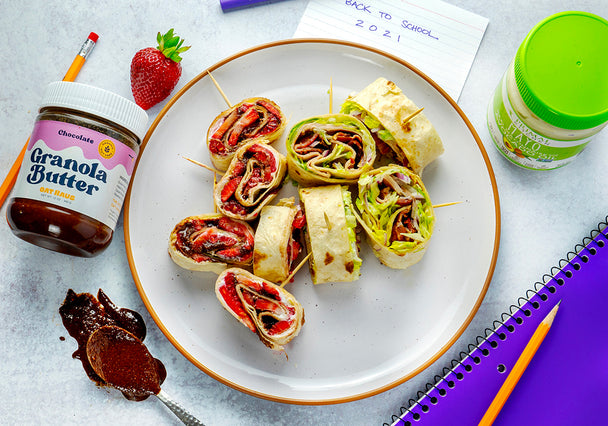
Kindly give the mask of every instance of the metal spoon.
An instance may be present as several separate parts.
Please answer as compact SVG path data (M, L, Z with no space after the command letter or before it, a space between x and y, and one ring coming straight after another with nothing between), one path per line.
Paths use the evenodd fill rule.
M141 399L153 394L170 409L185 425L204 425L178 403L161 390L158 372L159 361L152 357L144 343L133 334L118 326L103 326L92 333L87 342L87 357L95 373L106 383L121 391L129 399Z
M185 425L193 426L198 425L204 426L205 425L201 422L178 403L170 397L161 389L155 396L169 408Z

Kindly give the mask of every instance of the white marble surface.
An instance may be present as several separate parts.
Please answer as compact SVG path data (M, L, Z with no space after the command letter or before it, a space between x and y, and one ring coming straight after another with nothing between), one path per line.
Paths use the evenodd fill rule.
M498 260L489 291L475 318L458 341L439 360L410 381L378 395L345 404L314 406L289 405L258 399L221 384L192 365L166 339L149 316L132 280L125 253L122 218L108 251L93 259L72 258L32 246L14 237L5 221L0 224L0 355L2 424L179 424L172 414L154 399L139 403L128 402L119 393L98 389L85 375L79 362L70 357L76 346L61 324L58 309L68 289L94 293L102 287L116 304L142 312L148 327L147 344L153 354L165 363L169 377L164 388L208 425L329 424L367 425L384 423L474 338L584 237L608 214L607 168L604 159L608 152L608 130L600 134L574 163L552 172L532 172L511 165L495 151L485 126L485 113L489 97L523 37L535 23L550 14L566 10L586 10L608 18L608 4L603 0L523 0L500 2L449 0L453 4L490 18L489 25L459 102L482 138L494 169L501 202L502 235ZM156 32L172 27L194 47L184 56L181 86L209 66L227 56L254 45L291 37L306 7L307 0L292 0L223 14L216 0L164 2L133 0L127 3L64 0L28 1L23 3L2 1L0 24L4 40L0 49L0 177L4 178L30 132L44 85L61 78L90 30L101 35L98 45L77 80L91 83L130 98L129 63L136 50L153 44ZM153 119L164 103L149 110Z

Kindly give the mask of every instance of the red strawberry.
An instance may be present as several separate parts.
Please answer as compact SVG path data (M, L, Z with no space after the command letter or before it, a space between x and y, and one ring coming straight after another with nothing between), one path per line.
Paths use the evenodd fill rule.
M233 178L227 182L221 190L221 194L220 194L222 202L226 202L235 192L239 184L242 179L242 176L238 176L234 178Z
M182 47L183 40L173 34L174 29L170 29L164 36L159 32L157 36L158 48L149 47L138 51L132 59L130 72L132 92L136 103L141 107L146 110L167 98L178 83L181 73L180 54L188 50L190 46Z

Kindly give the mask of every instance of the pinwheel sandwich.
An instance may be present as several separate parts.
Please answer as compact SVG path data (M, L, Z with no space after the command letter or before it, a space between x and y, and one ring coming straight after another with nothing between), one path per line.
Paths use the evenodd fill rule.
M357 93L350 95L341 106L341 112L359 118L371 132L377 144L377 152L392 152L398 162L420 175L425 167L444 152L443 142L435 128L419 107L403 93L393 82L381 77Z
M187 217L179 222L174 228L170 234L168 251L172 260L178 265L185 269L197 271L211 271L218 274L229 266L250 266L253 260L254 240L254 232L250 225L243 221L233 219L220 214L206 214Z
M420 177L404 166L390 165L373 170L361 176L358 183L358 196L355 202L359 215L359 220L366 233L374 253L384 265L397 269L405 269L421 260L426 250L432 234L435 220L434 211L427 191Z
M234 154L245 143L263 138L265 143L271 143L280 137L286 127L286 119L278 105L269 99L261 97L255 97L246 99L219 114L210 125L207 135L207 143L212 163L218 170L223 171L227 169Z
M268 144L261 141L253 141L242 146L235 154L227 170L215 187L214 192L214 200L219 212L232 218L249 221L257 218L263 206L267 204L274 198L281 187L286 173L286 162L285 157Z
M284 346L297 336L304 322L304 309L291 293L276 284L258 277L247 271L239 268L229 268L222 272L216 281L215 290L216 295L223 307L241 323L255 333L265 345L274 350L284 350Z
M312 254L309 263L312 280L314 284L333 282L349 282L358 279L360 274L361 260L359 256L355 230L357 223L353 210L351 195L347 187L340 185L329 185L325 186L300 188L299 193L306 219L306 229L305 233L308 252Z
M281 199L277 205L267 205L262 208L254 239L254 250L253 271L255 275L276 283L280 283L287 279L295 266L295 262L302 250L301 240L303 229L305 225L305 218L301 208L294 204L294 198Z
M332 183L347 184L356 182L361 173L371 168L376 158L375 143L368 129L357 119L345 114L329 114L309 118L299 122L290 130L286 143L289 174L295 180L304 185L312 186Z

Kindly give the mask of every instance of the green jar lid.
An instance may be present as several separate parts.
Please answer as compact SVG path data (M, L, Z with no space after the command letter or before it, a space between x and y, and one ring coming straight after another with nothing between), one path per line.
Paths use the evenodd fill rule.
M538 23L529 33L519 48L514 60L514 68L516 83L523 100L530 110L546 122L559 128L576 130L593 128L600 125L608 120L608 21L596 15L584 12L570 11L553 15Z

